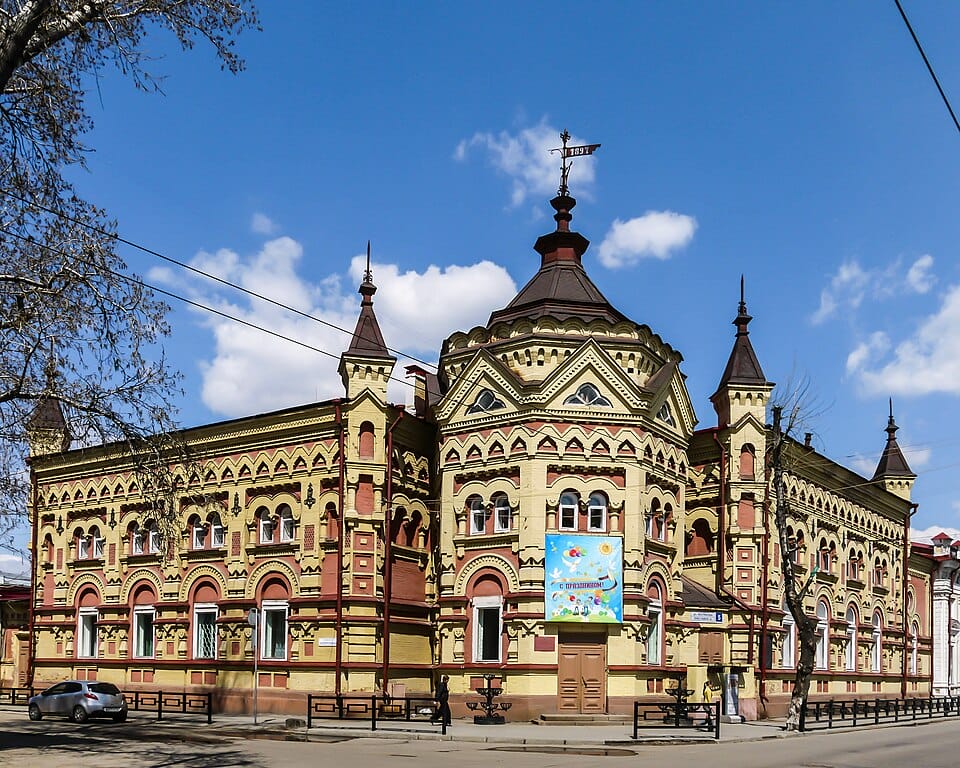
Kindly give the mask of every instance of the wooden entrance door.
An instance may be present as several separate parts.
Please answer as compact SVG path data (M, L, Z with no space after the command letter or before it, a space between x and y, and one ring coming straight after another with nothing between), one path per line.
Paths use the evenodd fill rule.
M583 641L560 641L558 667L558 712L591 714L606 713L606 641Z

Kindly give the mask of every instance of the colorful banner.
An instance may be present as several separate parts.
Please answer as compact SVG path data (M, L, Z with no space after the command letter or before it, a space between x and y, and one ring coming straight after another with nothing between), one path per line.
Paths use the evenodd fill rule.
M569 534L547 534L545 545L545 621L622 624L622 581L623 567L622 540L618 537Z

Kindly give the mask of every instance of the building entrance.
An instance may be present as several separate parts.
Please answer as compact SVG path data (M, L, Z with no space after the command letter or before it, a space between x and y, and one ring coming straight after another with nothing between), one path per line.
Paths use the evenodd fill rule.
M558 659L558 697L557 712L562 713L572 713L595 714L606 712L606 637L572 637L560 639Z

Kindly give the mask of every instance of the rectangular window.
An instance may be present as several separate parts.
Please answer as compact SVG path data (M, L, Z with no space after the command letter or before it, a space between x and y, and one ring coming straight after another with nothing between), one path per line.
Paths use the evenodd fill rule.
M478 597L473 599L474 609L473 615L474 647L474 662L501 662L502 612L502 597Z
M96 658L98 651L97 625L98 615L97 608L81 608L79 612L78 627L77 656L81 658Z
M496 508L495 523L495 531L500 533L505 532L509 532L511 528L511 509L508 502L500 502Z
M280 538L281 542L290 542L294 540L294 521L292 516L288 515L283 517L281 521Z
M648 631L647 642L647 665L661 665L662 625L662 614L659 606L650 605L647 610L650 622Z
M589 507L588 524L588 531L606 531L606 506L593 505Z
M193 527L193 541L192 545L194 549L203 549L205 545L206 533L206 527L198 524Z
M212 541L211 546L214 548L223 548L225 539L224 534L224 528L222 524L214 523L212 527Z
M477 503L471 510L470 519L471 517L471 534L476 535L485 533L486 519L486 511L482 504L483 503Z
M155 611L152 607L134 608L134 656L138 658L153 658L155 653L155 632L154 627Z
M796 630L791 616L790 621L784 620L784 627L786 631L783 642L782 659L782 668L793 668L795 664Z
M272 519L265 515L260 519L260 542L261 544L273 542L274 528Z
M93 539L93 558L103 558L104 555L105 541L104 537L94 536Z
M847 631L847 636L845 654L845 667L846 671L856 671L857 643L856 628L850 625Z
M158 528L151 528L149 531L149 547L151 553L158 553L160 550L160 533Z
M260 614L262 626L261 638L262 642L261 658L269 660L285 660L287 653L287 627L288 607L285 601L264 601Z
M194 657L198 659L215 659L217 655L217 631L216 622L218 613L216 605L199 604L194 607Z
M91 540L89 536L85 535L81 535L78 539L78 549L77 558L81 560L88 559L90 558L91 546Z
M141 528L133 534L132 549L133 554L144 554L144 543L145 533Z
M576 517L577 507L573 505L561 505L560 510L560 522L559 526L560 530L576 530Z

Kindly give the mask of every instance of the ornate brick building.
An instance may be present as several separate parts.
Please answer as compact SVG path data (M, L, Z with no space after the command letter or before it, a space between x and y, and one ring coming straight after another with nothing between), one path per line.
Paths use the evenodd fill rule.
M518 295L483 326L451 334L443 344L437 374L411 366L417 392L412 410L387 402L387 383L395 364L374 316L372 276L365 274L357 329L339 364L344 390L338 399L186 430L192 464L171 468L181 479L173 527L161 521L120 446L67 450L69 434L55 403L45 403L33 425L35 580L33 664L35 682L95 675L122 685L215 690L225 708L249 707L254 630L258 637L261 701L278 709L302 709L303 691L429 691L437 673L449 673L456 706L485 673L500 675L517 717L549 712L623 712L634 698L660 695L679 674L696 690L706 678L726 691L726 712L754 718L783 708L797 653L791 619L784 609L767 455L771 435L765 419L771 390L749 339L749 316L741 296L731 357L712 400L717 426L699 430L676 349L611 306L583 268L588 241L570 228L574 199L563 193L552 200L557 228L536 241L541 266ZM789 442L788 487L792 508L791 555L812 581L807 608L821 620L814 694L841 696L928 693L931 667L929 599L933 560L910 550L911 473L898 446L891 414L887 446L873 480L862 478L804 444ZM260 612L256 631L246 623L251 608Z

